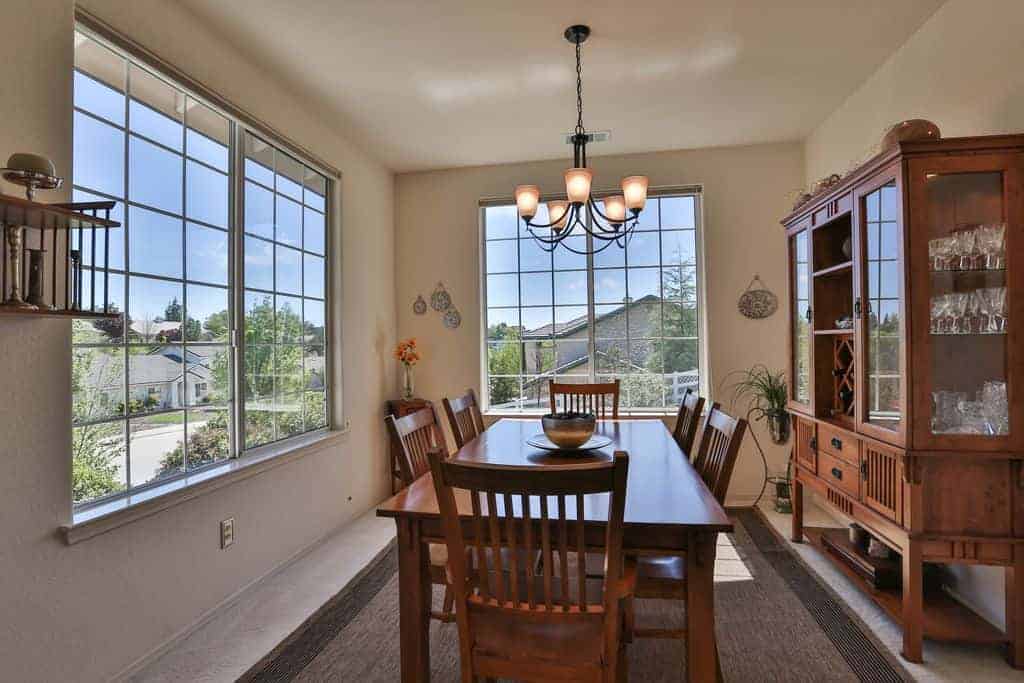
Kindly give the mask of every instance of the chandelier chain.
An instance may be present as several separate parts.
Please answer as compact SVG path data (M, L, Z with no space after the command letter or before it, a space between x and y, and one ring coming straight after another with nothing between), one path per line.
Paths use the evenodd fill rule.
M578 136L586 133L583 125L582 79L581 54L581 47L579 41L576 44L576 64L577 86L577 98L578 120L575 131Z

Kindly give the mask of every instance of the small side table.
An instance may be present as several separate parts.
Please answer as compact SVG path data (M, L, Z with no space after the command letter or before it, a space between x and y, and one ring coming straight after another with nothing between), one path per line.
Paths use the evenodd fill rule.
M425 408L433 408L432 402L425 399L413 398L411 399L402 399L390 400L386 402L386 415L392 415L399 418ZM392 494L396 493L403 488L399 459L401 455L401 447L391 439L391 446L390 469L392 482Z

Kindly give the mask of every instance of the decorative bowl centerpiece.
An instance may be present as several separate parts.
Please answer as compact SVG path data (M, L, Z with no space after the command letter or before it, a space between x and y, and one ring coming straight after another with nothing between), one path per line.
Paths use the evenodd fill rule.
M596 428L596 416L590 413L564 412L547 414L542 417L542 426L544 433L550 441L560 448L569 450L579 448L590 439Z

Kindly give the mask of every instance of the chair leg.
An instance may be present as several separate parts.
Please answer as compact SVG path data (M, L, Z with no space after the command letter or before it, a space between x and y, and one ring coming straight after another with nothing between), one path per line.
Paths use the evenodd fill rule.
M628 683L628 653L625 643L621 643L619 649L616 675L617 683Z
M632 642L635 629L635 613L634 598L630 596L623 600L623 642L628 643Z
M446 582L445 586L443 603L442 612L446 617L450 617L452 615L454 603L454 597L450 586Z

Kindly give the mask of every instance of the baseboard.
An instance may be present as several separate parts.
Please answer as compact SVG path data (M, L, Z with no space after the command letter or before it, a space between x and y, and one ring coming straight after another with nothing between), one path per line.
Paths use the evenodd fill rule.
M196 620L183 628L162 643L156 646L116 674L110 679L112 683L122 683L141 671L175 647L222 612L236 603L249 589L281 572L312 551L316 547L360 518L356 516L328 531L294 553L262 575L248 582L210 609L205 612ZM357 573L353 580L361 574Z

